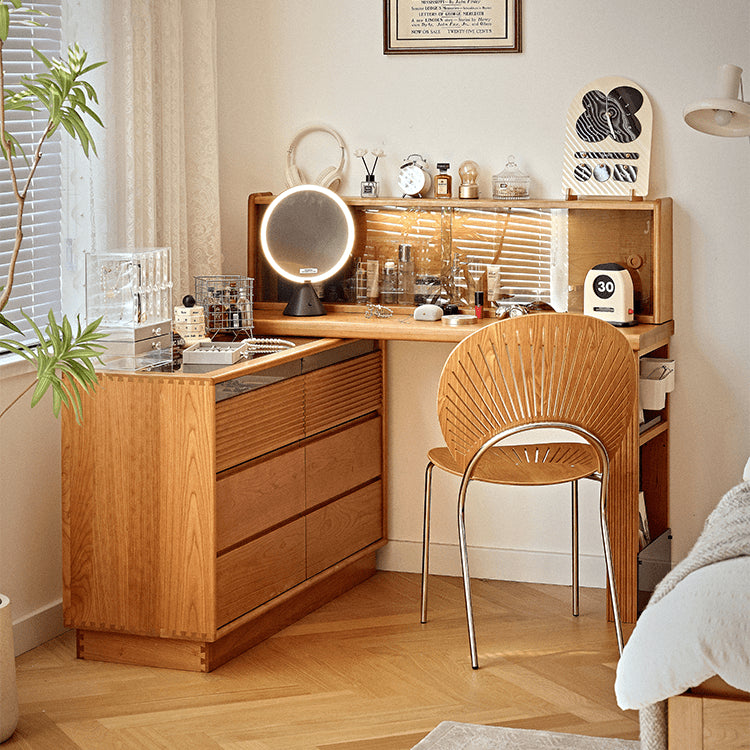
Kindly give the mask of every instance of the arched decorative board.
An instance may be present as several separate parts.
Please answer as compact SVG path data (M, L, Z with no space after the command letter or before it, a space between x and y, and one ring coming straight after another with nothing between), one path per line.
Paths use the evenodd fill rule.
M568 110L563 165L563 194L601 196L646 196L648 192L650 155L653 117L651 103L642 88L626 78L611 76L594 80L578 92Z

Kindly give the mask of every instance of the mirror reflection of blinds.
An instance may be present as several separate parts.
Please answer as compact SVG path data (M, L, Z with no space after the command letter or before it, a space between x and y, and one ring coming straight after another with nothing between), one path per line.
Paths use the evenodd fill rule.
M469 276L482 272L489 265L499 265L501 283L498 291L518 302L528 302L534 300L550 301L551 276L552 219L549 211L536 209L514 208L497 211L489 210L455 209L453 223L453 250L467 263Z
M552 302L552 263L560 238L559 225L566 211L518 207L490 209L462 208L406 208L394 207L366 210L366 252L382 258L393 257L398 244L410 243L417 267L427 265L432 273L458 272L456 286L462 290L472 283L471 277L483 274L489 265L499 264L501 283L499 293L512 297L514 302L522 303L537 300Z
M23 226L24 239L16 266L14 283L11 298L3 313L24 331L25 336L32 335L30 326L21 314L21 309L43 328L50 308L60 317L61 199L61 152L59 135L55 135L44 144L42 159L35 173L24 209ZM19 26L17 19L30 15L17 12L12 13L11 33L3 47L6 90L16 90L22 76L45 70L43 64L31 50L32 45L47 57L61 57L61 0L27 1L23 6L42 11L47 15L34 15L33 19L42 25L37 27ZM5 159L0 155L0 285L5 285L15 236L17 204L12 191L9 168ZM19 141L28 155L32 154L47 122L46 110L38 112L12 111L6 113L6 127ZM23 187L29 170L22 155L13 158L19 185ZM1 337L20 339L24 338L0 328Z

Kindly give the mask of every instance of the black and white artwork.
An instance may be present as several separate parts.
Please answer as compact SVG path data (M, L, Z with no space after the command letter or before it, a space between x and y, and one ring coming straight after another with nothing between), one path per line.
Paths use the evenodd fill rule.
M576 132L585 142L598 143L609 137L617 143L631 143L639 137L642 131L641 125L637 115L643 104L643 94L632 86L618 86L606 93L598 89L588 90L582 98L583 111L576 121Z
M563 192L568 195L645 196L648 191L649 166L652 124L652 110L650 102L644 91L636 84L626 79L612 76L596 80L581 89L573 100L568 112L563 169Z

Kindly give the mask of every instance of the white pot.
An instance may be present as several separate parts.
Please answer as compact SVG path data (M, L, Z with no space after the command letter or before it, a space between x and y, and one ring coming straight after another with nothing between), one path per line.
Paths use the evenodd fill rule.
M10 601L6 596L0 594L0 743L10 738L17 726L19 713L16 685L15 661Z

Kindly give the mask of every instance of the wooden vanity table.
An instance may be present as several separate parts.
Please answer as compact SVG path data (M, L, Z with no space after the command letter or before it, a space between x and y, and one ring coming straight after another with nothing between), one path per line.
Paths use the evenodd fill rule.
M424 266L436 273L458 255L483 262L510 259L507 273L530 281L536 266L560 264L562 253L567 269L567 310L583 312L582 286L588 269L599 263L615 261L634 270L641 299L636 309L638 325L620 329L634 350L633 366L638 370L640 356L667 358L674 327L672 316L672 199L644 200L607 199L524 201L383 198L375 199L347 198L357 229L353 265L362 258L395 259L397 244L408 243L418 250ZM668 402L655 425L640 433L638 412L634 412L632 428L620 454L612 458L608 513L622 622L635 623L638 613L638 490L644 492L652 540L669 530L669 413ZM327 305L327 316L300 318L285 317L278 300L277 277L270 272L259 248L258 231L264 211L274 197L269 194L252 194L248 202L248 268L256 280L255 329L260 336L309 335L407 341L455 342L494 321L490 308L475 326L449 327L437 322L417 322L412 316L413 307L391 306L395 314L388 318L365 317L365 306L338 301ZM474 312L469 306L461 312Z
M475 325L458 327L414 321L411 308L397 308L391 318L365 318L363 305L333 303L324 317L283 317L275 282L258 253L258 228L270 195L250 195L248 218L248 269L256 281L254 335L304 338L293 349L207 372L102 372L96 394L84 399L82 426L65 409L62 422L64 624L77 630L78 657L207 672L367 578L375 569L375 552L386 543L386 490L384 352L388 340L454 342L495 320L489 315ZM527 227L546 239L558 232L566 249L570 311L582 303L580 291L586 271L596 263L620 259L642 269L640 325L622 330L634 350L633 368L644 353L665 358L674 328L671 312L671 201L447 201L348 199L358 228L354 256L389 253L395 242L412 242L449 260L452 253L478 247L499 257L512 235L522 245ZM668 409L663 409L659 423L639 435L637 412L622 451L612 459L608 513L622 621L636 622L638 602L638 491L644 490L653 537L669 527L668 464Z

